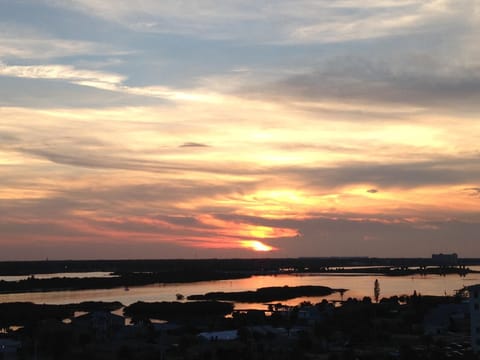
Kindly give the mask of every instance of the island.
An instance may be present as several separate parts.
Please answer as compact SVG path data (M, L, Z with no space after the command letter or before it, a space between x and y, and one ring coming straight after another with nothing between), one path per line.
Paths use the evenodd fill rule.
M202 295L191 295L186 298L189 300L216 300L242 302L266 302L286 300L302 297L327 296L337 292L342 293L346 291L346 289L334 289L324 286L309 286L297 286L291 287L287 286L279 287L268 287L260 288L255 291L225 292L212 292Z

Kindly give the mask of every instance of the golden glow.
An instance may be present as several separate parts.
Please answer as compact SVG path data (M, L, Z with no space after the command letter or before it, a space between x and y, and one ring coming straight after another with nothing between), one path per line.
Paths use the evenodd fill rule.
M249 231L252 237L259 238L266 238L271 237L274 233L274 229L269 227L261 226L255 226L250 230Z
M474 180L454 185L421 184L402 187L354 178L341 179L338 184L328 178L338 169L347 169L358 164L386 164L390 166L447 158L453 154L475 154L480 128L473 119L456 117L454 121L447 116L421 118L416 109L406 107L398 109L405 122L392 121L380 126L375 122L354 122L344 113L337 114L339 121L298 108L305 105L246 99L194 90L180 94L168 93L169 89L143 89L161 93L175 102L175 106L146 106L93 109L54 109L0 108L0 131L10 132L15 128L28 147L16 147L3 144L0 155L2 182L1 199L11 201L24 200L36 206L44 200L60 207L61 227L84 234L84 238L111 239L124 238L130 241L173 242L182 246L213 249L246 249L269 252L275 249L261 241L296 237L299 230L284 220L300 224L306 219L324 216L360 221L392 222L383 215L400 219L415 218L409 224L426 229L425 218L444 219L448 213L468 214L464 218L478 217L480 204L476 190L480 185ZM384 108L371 105L365 109L377 115L389 112ZM339 103L321 104L331 112L342 109ZM62 210L63 203L56 198L71 201L73 207ZM28 218L19 208L17 218ZM181 222L169 221L168 216L176 217ZM192 147L182 145L187 143L200 144Z
M269 252L274 250L276 249L271 246L267 245L259 241L255 240L243 240L245 241L241 241L241 245L246 248L248 248L258 252Z
M199 216L198 218L202 223L215 226L217 228L214 232L234 238L249 238L264 239L271 238L269 239L288 237L293 237L297 236L298 230L281 227L272 227L255 225L244 223L239 223L230 221L226 221L210 216Z

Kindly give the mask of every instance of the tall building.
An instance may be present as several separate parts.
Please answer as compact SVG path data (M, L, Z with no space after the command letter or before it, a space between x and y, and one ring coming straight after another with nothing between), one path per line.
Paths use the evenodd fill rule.
M475 353L480 353L480 284L478 284L468 287L469 295L469 302L471 334L471 338L472 348Z

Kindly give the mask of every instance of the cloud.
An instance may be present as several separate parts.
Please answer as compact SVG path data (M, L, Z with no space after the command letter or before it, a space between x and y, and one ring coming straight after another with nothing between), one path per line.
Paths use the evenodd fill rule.
M44 65L8 65L0 61L0 81L12 82L16 79L29 79L33 85L25 90L20 92L15 86L9 88L3 103L12 105L18 99L26 98L29 93L36 93L35 81L41 80L52 81L50 88L45 89L45 83L40 83L42 88L38 95L40 99L46 95L41 91L56 92L60 88L84 93L83 100L71 99L70 103L91 101L91 107L99 107L95 100L99 93L94 91L99 90L105 91L104 95L109 94L113 97L127 97L129 101L138 100L137 105L145 105L158 99L157 103L170 101L181 102L191 102L218 103L222 101L221 96L214 93L208 93L193 89L189 91L180 90L164 86L146 86L142 87L125 85L127 77L116 73L96 70L82 69L69 65L52 64ZM62 99L66 95L60 91L57 98ZM31 103L42 103L31 98ZM65 83L59 85L57 81ZM64 84L79 86L68 86ZM116 96L115 93L121 94Z
M477 63L455 63L449 58L440 58L425 53L402 55L396 59L389 59L380 53L374 58L350 55L327 60L316 69L273 82L270 86L245 87L242 91L247 94L258 92L273 99L290 101L298 106L313 110L315 103L320 104L331 101L337 101L351 106L357 104L356 111L369 111L369 106L394 106L398 112L403 107L418 110L427 108L452 111L479 111L477 99L480 95L480 77L475 70L480 62L480 57ZM390 117L385 111L383 119ZM374 118L383 116L378 114Z
M18 260L73 259L149 259L168 258L173 259L186 258L205 258L211 256L212 252L188 248L182 244L170 242L157 242L139 241L133 242L127 238L118 238L113 241L103 238L91 237L89 242L84 239L70 239L67 243L66 238L54 239L50 239L47 237L42 237L34 239L30 237L25 237L20 239L16 239L15 243L2 243L2 260L20 261Z
M76 84L90 86L101 89L108 90L115 90L125 79L125 77L117 74L103 72L91 70L77 69L75 67L68 65L42 65L20 66L10 66L0 62L0 76L16 77L20 78L39 79L61 80L65 80Z
M259 217L240 216L233 214L219 214L215 216L231 221L241 221L263 226L285 227L297 229L300 236L285 238L278 238L271 242L279 250L276 256L294 257L309 254L321 254L321 256L358 256L383 257L388 256L427 257L436 252L456 252L460 254L465 250L464 256L468 256L468 252L478 253L478 247L476 241L476 232L480 230L480 220L463 221L456 219L438 221L430 218L409 219L386 214L382 214L376 217L336 212L319 215L311 214L309 218L299 219L267 219ZM365 239L376 239L366 243Z
M439 157L424 161L413 161L392 163L370 162L344 162L336 166L300 167L288 167L270 168L268 172L280 176L287 176L301 181L308 186L333 188L356 184L374 184L386 189L394 187L407 188L442 185L458 185L475 182L480 178L480 169L478 159L476 155L463 157Z
M104 108L124 106L140 106L165 104L166 100L116 91L101 89L102 88L81 85L58 79L46 79L16 78L0 76L0 106L9 107L55 109L64 108L75 108L80 109L91 108Z
M193 142L186 142L179 146L180 147L207 147L210 146L205 144Z
M226 75L232 70L249 65L248 84L238 84L237 94L259 97L281 102L290 101L290 105L313 111L328 111L332 109L318 107L319 102L331 100L360 105L353 109L343 109L363 118L376 116L380 120L393 114L392 105L410 107L414 110L429 108L464 110L477 109L476 100L479 94L478 51L473 44L479 31L472 0L428 2L416 0L398 3L386 1L357 4L345 1L321 2L306 0L293 4L282 0L274 7L252 1L239 2L205 1L187 5L146 0L133 4L129 1L74 0L70 2L43 0L42 4L51 12L61 11L77 21L89 24L89 19L96 18L95 26L102 32L109 22L128 27L110 47L94 41L94 34L83 34L87 40L77 40L72 32L68 34L72 39L58 39L43 29L38 38L44 45L61 46L48 57L61 57L57 64L31 64L35 54L47 54L49 49L36 48L34 35L40 26L33 26L25 33L9 24L2 40L6 42L21 35L23 47L28 52L20 56L29 60L30 66L17 62L5 71L22 76L49 78L54 77L83 85L174 101L198 101L198 93L175 87L181 84L193 87L211 77ZM93 54L94 59L100 57L111 71L96 71L79 68ZM188 42L187 48L210 60L209 65L201 64L180 46L171 46L179 41ZM132 54L123 66L108 65L108 57L128 54ZM391 111L375 112L365 107L373 104L386 106ZM222 38L241 40L242 48L231 42L208 40ZM189 35L176 40L160 34L165 33ZM54 33L64 24L55 23L45 28ZM152 43L161 44L162 52L152 51ZM259 51L255 45L266 42L271 44ZM77 66L63 65L64 60L74 62ZM342 43L331 47L330 42ZM338 106L333 112L343 111ZM295 56L298 52L309 55Z
M18 137L17 137L12 133L0 130L0 144L13 143L17 141L18 139Z
M187 215L187 210L175 206L180 203L194 202L196 198L211 198L217 194L229 192L226 188L199 183L198 181L141 185L124 186L106 185L104 179L99 179L103 184L98 188L63 189L59 180L56 193L46 198L22 200L14 199L1 200L0 210L9 209L9 215L0 220L0 228L4 236L12 241L24 241L32 231L36 234L36 238L49 243L67 236L66 247L71 242L79 241L92 242L114 242L126 240L141 242L174 242L180 245L197 247L236 248L241 246L240 240L254 239L258 236L283 237L289 229L272 229L264 227L258 228L247 223L225 222L194 210L195 216ZM41 210L49 208L48 214ZM90 200L93 195L95 200Z
M270 240L269 244L279 249L274 256L285 257L293 257L309 255L330 256L411 257L430 257L432 253L444 252L455 252L464 257L479 253L477 235L480 230L480 222L472 223L457 221L430 223L431 227L419 228L409 222L400 222L388 224L371 221L358 221L339 219L337 214L337 218L314 218L296 221L295 225L301 229L303 236L290 238L281 238ZM9 237L15 241L2 243L2 259L18 260L23 259L48 259L137 258L199 258L222 257L252 257L252 252L237 248L230 249L206 247L192 247L192 241L178 242L143 240L139 237L132 241L132 233L125 232L125 236L117 236L113 239L105 237L89 235L89 239L61 237L65 231L60 229L56 240L42 234L43 230L51 233L55 231L46 227L38 227L39 235L34 240L26 233L22 236ZM365 241L366 237L376 241ZM286 225L277 222L277 226ZM216 242L212 237L213 246ZM0 228L3 228L1 219Z
M354 2L339 1L323 2L304 0L293 3L286 1L279 1L273 6L255 1L203 1L183 5L176 2L144 0L134 4L126 0L112 2L92 0L77 0L67 3L50 0L48 4L77 10L85 14L91 14L115 23L123 25L135 31L142 32L172 33L214 39L234 39L246 42L297 43L319 43L340 42L416 33L435 30L439 24L450 24L456 20L459 24L473 5L472 1L448 1L429 3L418 1L394 2L388 1L374 2L376 1L362 2L361 6Z
M109 245L117 256L129 256L130 242L141 245L137 257L151 256L150 251L157 250L188 257L195 254L235 255L241 241L265 241L279 251L275 256L346 255L430 254L435 251L478 251L478 201L480 174L477 134L480 91L478 34L480 22L473 1L367 0L360 5L354 0L279 2L274 5L256 1L202 1L181 3L174 1L27 0L10 5L0 15L0 221L1 245L19 243L17 249L25 250L28 244L41 252L41 242L48 253L65 238L64 254L76 254L81 242L93 250L78 253L90 258L97 248L107 257Z
M473 187L469 188L465 188L464 190L470 193L470 195L476 197L480 197L480 187Z
M11 34L0 33L0 53L3 59L7 58L14 59L47 59L94 53L101 51L105 52L105 48L92 42L85 41L65 40L53 38L19 38L17 33L12 32ZM112 49L109 53L114 53Z
M77 140L40 144L4 146L4 150L20 153L49 161L56 164L73 166L83 168L139 171L147 173L184 174L202 173L213 175L232 175L255 176L260 179L280 177L286 181L293 181L307 187L334 188L355 184L371 184L383 188L411 188L427 186L470 184L480 180L480 168L477 155L463 156L432 156L429 160L417 161L413 160L392 162L372 161L342 161L335 165L320 164L316 166L272 164L260 166L247 159L233 164L230 157L233 155L226 150L224 160L219 160L216 156L199 160L189 155L181 158L165 156L155 159L146 156L144 150L128 151L120 145L113 146L100 143L96 147L89 146L89 137L80 137L77 133ZM72 129L63 129L73 134L77 131ZM371 188L368 192L372 193L377 188ZM167 148L165 155L171 154ZM195 144L194 148L203 144Z
M128 51L117 49L111 44L107 42L99 42L94 36L91 40L78 37L65 37L64 28L58 31L60 13L56 16L55 12L49 11L49 15L53 18L39 20L38 24L34 19L25 14L33 9L26 8L16 9L17 6L28 5L25 3L22 4L16 3L10 6L2 12L4 17L0 23L0 52L1 56L0 60L16 61L20 60L23 62L30 60L41 61L52 59L57 59L74 58L78 56L88 56L91 54L96 54L96 56L115 56L126 55ZM77 35L79 30L77 26ZM26 19L21 16L25 15Z
M297 254L299 248L305 253L321 253L325 256L386 256L413 257L417 256L428 257L433 253L440 251L449 252L456 252L468 256L469 251L478 252L478 248L475 242L475 232L480 229L480 222L473 223L458 221L447 221L426 223L431 226L419 227L415 224L404 221L393 223L381 223L367 220L363 221L356 221L341 219L312 219L299 225L300 230L304 236L293 241L279 239L276 244L284 249L287 254ZM376 240L369 242L363 241L366 237Z
M346 213L340 209L320 214L323 205L314 205L307 217L264 218L269 214L268 200L257 197L251 200L257 206L267 206L260 216L241 215L243 206L235 200L269 185L262 177L255 177L256 181L207 176L190 178L184 170L172 173L160 171L153 177L132 175L127 167L118 172L102 165L95 171L79 171L60 173L62 167L54 166L55 172L49 171L51 182L46 184L38 169L33 169L37 177L22 177L22 181L6 180L2 185L29 188L54 190L45 197L36 199L24 198L0 201L0 212L9 214L0 221L3 236L23 244L33 231L46 247L65 236L69 239L62 247L64 254L71 254L69 244L82 241L86 244L107 243L120 243L123 249L129 241L139 244L157 243L159 248L174 240L175 254L183 252L182 257L189 257L185 249L198 247L235 248L242 234L268 234L263 228L299 230L304 236L281 236L288 233L278 232L278 236L269 237L268 244L280 250L275 256L302 256L306 254L387 256L395 251L405 256L428 255L433 249L455 251L474 247L472 239L478 230L478 221L434 221L435 216L441 216L437 203L425 219L396 218L394 214L367 215L360 213ZM346 167L331 168L330 175L344 172L340 177L322 180L327 183L327 189L365 180L365 176L354 177ZM438 168L448 175L447 166L470 169L464 162L451 159L439 159L435 162L411 165L412 174L421 167L427 170ZM268 174L277 185L279 178L303 176L303 183L297 183L297 187L308 188L305 184L319 174L296 172L300 169L290 169L290 173L281 172L285 169L272 168ZM372 175L377 179L390 173L395 165L374 169L363 163L363 173ZM452 236L456 231L462 232L461 240L453 242L446 236L436 237L431 233L444 230ZM377 239L375 246L358 247L358 243L367 237ZM463 213L447 211L449 217L464 217ZM237 224L238 234L229 234L227 230L233 228L231 224ZM279 203L281 199L273 195L269 202ZM78 153L79 157L92 158L92 154ZM416 180L414 186L424 186L429 184ZM231 174L226 167L221 174ZM413 214L412 209L407 209L404 214ZM337 182L341 178L348 177L348 181ZM405 246L412 243L411 253ZM148 252L141 252L143 257L149 257ZM402 164L404 171L410 165ZM415 241L422 243L414 248Z

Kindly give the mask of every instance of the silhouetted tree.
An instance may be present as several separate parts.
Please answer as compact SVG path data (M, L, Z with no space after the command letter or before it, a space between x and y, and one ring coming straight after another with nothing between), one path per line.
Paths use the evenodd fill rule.
M380 287L378 279L376 279L374 283L374 294L375 302L378 303L379 301L380 291Z

